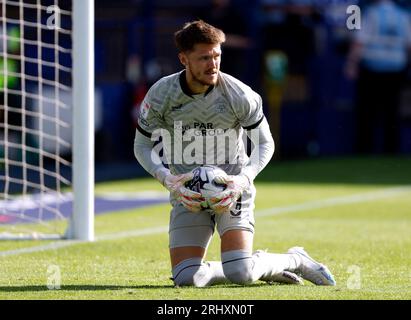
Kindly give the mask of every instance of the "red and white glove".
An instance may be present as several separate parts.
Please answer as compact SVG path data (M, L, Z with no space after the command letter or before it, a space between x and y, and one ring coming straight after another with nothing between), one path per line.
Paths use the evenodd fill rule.
M188 210L193 212L197 212L201 210L201 204L204 200L200 193L190 190L183 185L189 181L193 178L193 172L183 174L177 175L168 174L164 180L164 185L183 205Z
M230 211L235 205L238 199L244 191L250 187L250 182L248 178L244 175L228 175L224 176L218 176L214 178L217 183L226 184L227 186L225 190L217 195L209 199L211 209L218 214L226 213Z

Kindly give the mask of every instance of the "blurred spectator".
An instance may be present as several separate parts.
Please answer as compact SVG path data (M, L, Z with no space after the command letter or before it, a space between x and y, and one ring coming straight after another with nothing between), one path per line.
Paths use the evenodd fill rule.
M18 67L17 61L10 55L16 55L19 51L19 31L18 27L12 27L5 30L0 25L0 33L1 37L0 46L0 67L0 88L8 87L6 88L15 88L18 84L18 78L14 75L17 71ZM7 37L6 45L7 49L3 47L3 37ZM7 74L3 71L7 69L8 70ZM8 74L12 72L13 74Z
M220 70L242 80L244 79L247 62L246 59L246 50L252 47L252 42L248 35L247 22L244 16L230 0L211 0L211 6L207 8L204 8L196 14L195 18L204 20L206 22L224 31L226 35L226 41L223 45L223 57Z
M262 7L264 20L263 33L264 86L265 98L268 103L269 113L269 122L276 145L276 151L274 156L277 160L282 157L281 128L282 106L286 104L304 106L309 104L310 96L310 86L308 78L310 60L315 52L315 43L314 22L316 18L316 12L313 0L262 0Z
M362 28L356 34L349 53L345 73L351 79L357 79L357 101L356 105L357 127L357 151L361 153L368 153L374 151L374 143L375 129L382 123L384 137L383 148L384 153L394 153L398 151L400 137L399 104L399 97L405 80L408 63L408 56L411 45L411 24L409 15L391 0L375 0L368 8L362 18Z
M4 123L0 131L0 138L4 141L4 129L6 125L8 126L8 139L13 142L21 138L21 131L13 129L13 127L21 127L21 95L14 93L20 89L20 66L16 56L19 55L20 49L20 32L18 26L9 26L5 31L0 25L0 108L0 123ZM7 41L3 41L3 37L7 37ZM9 156L15 156L13 153ZM7 110L5 105L7 102ZM0 148L0 155L2 151ZM7 119L7 124L5 122Z
M290 73L305 74L307 70L307 62L309 57L313 54L315 42L314 40L313 21L318 17L312 0L262 0L262 8L264 12L265 19L263 34L264 32L264 50L280 50L285 52L288 58L290 66Z

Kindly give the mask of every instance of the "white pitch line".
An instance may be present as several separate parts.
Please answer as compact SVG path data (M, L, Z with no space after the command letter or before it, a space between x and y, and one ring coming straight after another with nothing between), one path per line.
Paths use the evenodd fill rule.
M23 248L12 250L4 251L0 252L0 257L16 255L43 251L54 250L79 244L86 243L94 243L92 242L76 240L61 240L59 241L53 242L45 245L35 246L27 248ZM150 235L167 232L168 230L168 226L161 226L159 227L133 230L115 233L111 234L107 234L97 237L94 242L112 240L142 236L146 235Z
M298 212L308 210L358 203L371 201L398 196L404 193L411 192L411 186L404 186L400 187L386 188L381 190L370 192L351 195L310 201L295 205L280 207L275 207L256 211L256 216L261 217L271 216L286 213ZM86 241L66 240L51 243L44 245L5 251L0 252L0 257L3 257L36 252L58 249L84 243L91 243ZM117 240L127 238L158 234L164 233L168 231L168 226L160 226L158 227L132 230L109 234L107 234L96 237L95 242L111 240Z
M411 186L404 186L398 187L388 188L381 190L370 192L337 197L316 200L294 205L281 207L274 207L266 209L258 210L256 211L256 215L260 217L276 215L286 213L297 212L323 208L341 205L345 205L357 203L373 201L385 198L389 198L391 197L398 196L404 193L411 192Z
M10 256L15 255L38 252L43 251L53 250L61 248L70 246L81 243L85 243L83 241L69 240L65 241L62 241L54 242L44 245L36 246L25 248L21 248L13 250L4 251L0 252L0 257Z

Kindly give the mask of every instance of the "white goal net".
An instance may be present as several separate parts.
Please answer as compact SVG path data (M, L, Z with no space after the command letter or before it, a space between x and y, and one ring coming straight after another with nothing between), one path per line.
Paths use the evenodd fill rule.
M91 0L1 0L0 13L0 239L36 239L73 238L93 240L93 207L92 190L94 175L92 162L93 132L91 127L94 105L90 88L93 84L93 68L86 65L92 63L93 4ZM76 193L76 184L81 186Z

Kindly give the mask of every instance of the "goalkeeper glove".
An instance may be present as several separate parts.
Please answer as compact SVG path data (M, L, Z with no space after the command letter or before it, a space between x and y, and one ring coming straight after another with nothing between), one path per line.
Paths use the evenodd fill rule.
M177 175L168 174L165 178L163 184L183 205L187 209L192 212L197 212L201 210L201 204L204 200L200 193L190 190L183 185L189 181L193 178L193 172L183 174Z
M209 199L211 203L210 207L215 213L220 214L228 212L234 207L238 199L244 191L250 187L250 181L247 176L243 175L234 175L218 176L214 178L217 183L226 184L227 186L225 190L214 197Z

